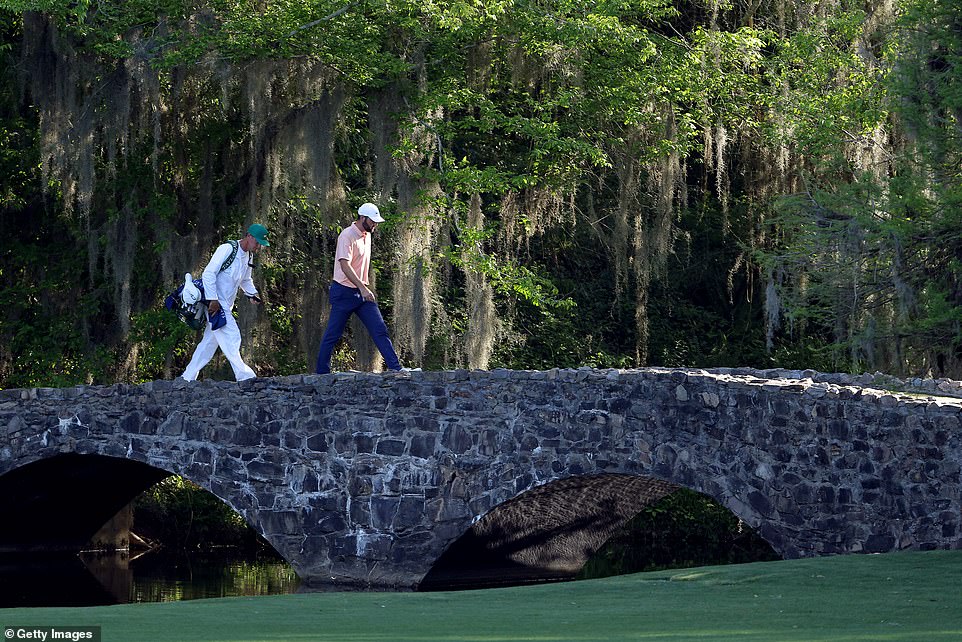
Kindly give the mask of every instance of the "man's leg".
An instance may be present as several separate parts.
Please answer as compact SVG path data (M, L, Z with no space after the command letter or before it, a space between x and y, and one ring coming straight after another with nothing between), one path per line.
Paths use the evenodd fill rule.
M401 364L388 334L388 330L381 314L378 306L375 302L365 301L356 311L363 324L364 324L385 361L386 367L391 370L401 370Z
M232 367L236 381L240 381L256 377L256 373L243 360L240 354L241 336L239 328L232 314L225 310L226 320L226 325L213 332L217 343Z
M193 381L197 379L200 371L213 357L218 346L217 340L208 323L201 340L197 345L190 361L182 376L186 381Z
M329 290L330 311L329 320L325 332L321 341L315 370L317 374L325 374L330 373L330 363L335 346L343 334L347 322L351 314L359 304L360 296L356 290L342 286L333 282Z

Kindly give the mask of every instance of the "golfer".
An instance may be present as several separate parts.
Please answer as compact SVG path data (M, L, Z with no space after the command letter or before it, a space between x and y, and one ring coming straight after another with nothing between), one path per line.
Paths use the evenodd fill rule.
M407 371L401 366L376 300L375 295L369 287L369 274L371 258L372 234L378 224L384 221L377 206L371 203L364 203L358 210L357 219L339 233L336 249L332 282L329 289L330 317L320 345L316 367L317 374L330 374L330 364L333 351L342 334L351 314L357 314L383 357L387 368L394 371Z

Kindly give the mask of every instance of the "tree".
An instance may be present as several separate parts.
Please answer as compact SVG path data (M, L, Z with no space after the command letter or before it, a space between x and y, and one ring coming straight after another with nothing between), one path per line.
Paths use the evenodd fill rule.
M852 64L843 82L833 81L834 90L817 97L803 91L802 109L814 115L826 112L824 101L849 107L829 123L810 118L804 190L781 199L780 215L772 220L781 236L781 243L762 259L769 271L772 327L787 319L789 331L823 344L833 366L842 369L880 369L899 374L955 374L959 373L958 215L954 206L959 194L959 66L943 54L959 44L952 11L930 2L906 2L899 13L876 27L891 30L885 38L865 27L873 18L850 25ZM836 75L835 65L823 78Z
M375 267L380 297L404 360L423 367L684 364L693 365L778 364L920 372L934 363L953 373L957 298L953 214L957 200L957 85L953 10L918 0L890 4L849 1L745 3L608 0L590 4L565 0L286 2L143 0L90 2L4 0L3 56L19 61L6 67L0 132L24 131L2 162L28 171L6 175L2 222L29 221L0 268L12 300L33 301L43 291L55 293L53 306L11 304L0 329L13 347L2 358L2 385L27 385L55 372L59 383L173 377L186 359L191 338L158 308L184 271L200 268L212 247L256 218L275 230L260 275L270 304L260 315L241 310L240 324L260 375L304 372L320 339L334 235L361 202L374 199L388 215ZM340 367L377 367L376 353L359 332L357 358L340 354ZM43 258L44 272L27 269L28 250ZM935 338L950 348L937 353L926 346Z

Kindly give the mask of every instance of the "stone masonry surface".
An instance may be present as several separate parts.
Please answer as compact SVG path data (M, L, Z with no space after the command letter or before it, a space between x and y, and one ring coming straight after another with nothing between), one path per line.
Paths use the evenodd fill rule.
M734 369L678 369L599 370L585 369L542 371L433 371L407 374L340 373L228 382L155 381L146 384L0 390L0 489L8 473L63 454L98 455L137 462L190 479L228 503L272 543L305 581L376 587L415 587L449 545L499 506L532 489L575 476L628 475L687 487L712 497L758 531L783 557L961 547L962 438L960 384L947 380L897 380L880 374L855 376L802 371Z

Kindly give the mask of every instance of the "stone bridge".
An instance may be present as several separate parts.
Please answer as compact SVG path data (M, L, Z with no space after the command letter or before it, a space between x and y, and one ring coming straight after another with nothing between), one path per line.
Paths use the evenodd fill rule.
M571 576L614 530L647 505L683 486L711 496L756 530L785 558L846 553L961 547L960 492L962 461L959 384L945 381L905 393L912 382L887 381L888 392L874 378L787 371L660 369L637 370L467 371L417 372L410 375L347 373L227 382L157 381L145 384L0 391L0 552L80 548L115 513L150 485L172 473L191 479L230 505L270 542L307 584L391 588L425 587L457 563L521 578Z

